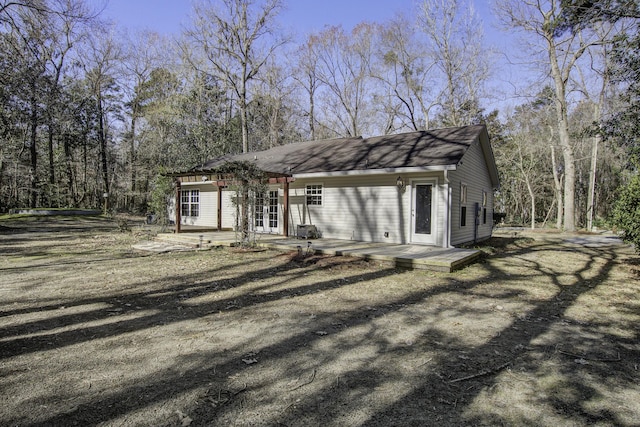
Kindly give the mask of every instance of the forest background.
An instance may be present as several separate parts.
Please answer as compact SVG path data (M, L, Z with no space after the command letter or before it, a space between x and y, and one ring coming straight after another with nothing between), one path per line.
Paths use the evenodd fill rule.
M105 4L79 0L0 0L0 213L22 207L67 207L102 208L106 202L112 212L146 213L160 210L172 185L165 172L188 169L220 155L259 150L299 141L362 135L370 136L479 123L487 125L501 178L494 211L506 214L506 223L571 230L607 226L617 201L638 177L639 4L637 0L494 0L492 9L506 37L518 38L518 52L502 52L486 43L484 25L470 0L420 0L411 9L384 22L363 22L350 29L333 25L305 34L290 34L280 22L285 0L210 0L195 3L181 33L172 38L152 31L129 32L103 19ZM497 57L524 64L532 83L523 88L512 81L495 82ZM519 87L512 104L499 104L502 88L512 85Z

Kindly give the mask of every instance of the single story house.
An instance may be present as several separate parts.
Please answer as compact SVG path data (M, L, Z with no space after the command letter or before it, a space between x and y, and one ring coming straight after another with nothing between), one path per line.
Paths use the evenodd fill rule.
M251 161L269 176L268 194L260 200L251 214L250 225L254 231L288 236L312 229L322 237L360 241L431 245L449 247L490 238L493 226L493 195L499 184L498 174L486 127L481 124L366 138L360 137L301 142L277 147L264 151L219 157L187 172L173 174L177 182L176 198L179 202L179 209L172 208L170 214L176 225L177 233L185 225L229 230L236 226L236 210L232 201L235 193L229 190L223 178L216 174L217 168L229 161Z

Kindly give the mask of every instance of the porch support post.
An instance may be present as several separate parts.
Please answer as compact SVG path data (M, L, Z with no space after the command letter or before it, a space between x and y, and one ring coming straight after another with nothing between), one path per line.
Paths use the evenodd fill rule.
M283 233L285 237L289 237L289 180L285 178L284 182L284 186L283 209L283 214L284 218L283 227Z
M175 207L175 233L177 234L181 232L181 183L179 178L176 182L176 186Z
M451 237L451 215L452 191L447 170L444 170L445 195L444 224L444 233L442 245L443 248L447 248L451 247L450 243Z
M222 191L223 187L219 184L218 183L217 190L217 229L218 231L222 231Z

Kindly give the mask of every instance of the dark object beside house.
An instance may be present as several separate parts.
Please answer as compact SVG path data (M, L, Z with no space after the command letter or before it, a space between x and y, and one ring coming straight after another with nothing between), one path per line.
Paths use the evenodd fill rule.
M505 213L499 212L495 212L493 213L494 225L503 224L507 214Z
M318 238L318 233L317 229L315 225L303 224L305 225L297 225L297 232L296 234L298 239L314 239Z

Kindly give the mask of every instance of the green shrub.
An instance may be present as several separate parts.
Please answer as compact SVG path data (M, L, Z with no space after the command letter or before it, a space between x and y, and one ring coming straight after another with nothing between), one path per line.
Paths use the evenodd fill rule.
M156 220L158 224L164 226L168 224L168 210L169 202L174 193L174 186L172 178L159 173L156 177L152 184L152 188L149 205L150 212L156 215Z
M625 187L622 188L617 201L614 207L613 218L614 222L617 226L623 232L622 237L625 242L633 244L637 252L640 252L640 174L636 173Z

